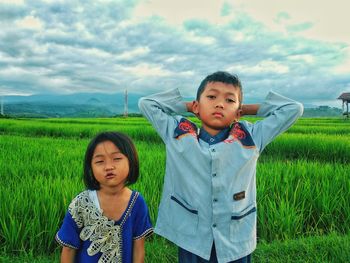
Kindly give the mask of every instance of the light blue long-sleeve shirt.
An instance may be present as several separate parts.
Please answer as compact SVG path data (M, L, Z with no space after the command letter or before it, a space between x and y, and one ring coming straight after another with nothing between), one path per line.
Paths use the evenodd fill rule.
M303 106L297 102L272 92L268 94L265 100L260 106L257 116L266 118L253 124L246 121L241 121L233 124L229 136L224 141L210 145L198 137L198 131L197 126L179 114L187 111L186 106L178 89L167 91L142 98L139 102L139 109L152 124L166 145L166 168L163 191L159 208L155 232L173 242L177 245L205 259L209 259L212 245L214 241L219 263L231 261L241 258L253 252L256 247L256 166L258 157L266 145L292 125L303 113Z

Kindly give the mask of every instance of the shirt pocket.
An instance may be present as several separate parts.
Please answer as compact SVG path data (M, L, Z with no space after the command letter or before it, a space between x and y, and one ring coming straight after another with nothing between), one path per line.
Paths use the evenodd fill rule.
M188 235L192 235L196 234L198 226L198 210L190 205L183 199L177 195L171 195L170 199L170 203L171 219L172 225L175 230L183 234Z
M238 213L232 213L231 217L230 228L230 233L231 241L236 243L241 242L250 241L256 237L256 206L253 204L251 204Z

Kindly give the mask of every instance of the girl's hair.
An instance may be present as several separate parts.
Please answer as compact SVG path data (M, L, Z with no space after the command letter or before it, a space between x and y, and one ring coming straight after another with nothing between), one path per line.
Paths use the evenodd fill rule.
M100 184L95 178L92 171L91 163L94 151L96 147L99 143L107 141L111 141L127 158L129 162L129 174L126 180L125 185L130 185L136 182L139 176L139 164L138 155L135 147L131 139L127 135L117 132L103 132L96 135L90 142L88 146L85 154L84 167L84 172L83 176L85 185L89 190L100 190Z

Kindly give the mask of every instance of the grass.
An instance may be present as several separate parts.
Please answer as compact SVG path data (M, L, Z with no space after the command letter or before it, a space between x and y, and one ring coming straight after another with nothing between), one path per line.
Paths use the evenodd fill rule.
M83 157L89 139L98 132L104 130L117 130L127 133L134 139L141 162L141 176L137 184L131 186L142 193L146 200L150 209L151 219L155 222L163 181L165 157L165 147L151 126L142 118L115 119L56 119L24 120L0 119L0 126L0 216L0 262L52 262L57 260L58 246L53 240L71 199L84 188L81 177ZM350 181L346 175L350 174L350 142L348 135L350 124L336 119L301 119L289 132L280 136L263 151L257 171L258 231L259 246L254 256L255 262L265 262L264 258L272 262L299 262L289 260L318 259L313 262L342 262L349 255L343 252L350 249L349 239L350 227ZM146 245L148 262L175 262L177 250L174 245L158 237L153 237ZM296 251L299 245L301 250L299 258ZM334 246L332 251L327 246Z
M309 238L301 238L293 240L281 241L276 241L269 243L260 242L253 254L253 263L302 263L306 262L341 263L345 263L349 262L350 256L350 235L343 236L333 233L329 235L308 237ZM172 263L177 261L177 248L165 240L160 238L154 238L157 240L148 240L146 243L146 263ZM0 262L7 263L50 263L59 261L59 251L57 250L50 255L42 256L36 256L32 254L23 254L15 256L10 256L0 253Z

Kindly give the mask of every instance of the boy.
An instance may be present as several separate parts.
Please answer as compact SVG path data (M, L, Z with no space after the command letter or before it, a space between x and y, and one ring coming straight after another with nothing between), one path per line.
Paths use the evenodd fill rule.
M272 92L268 94L262 105L242 105L242 89L240 81L237 77L226 72L216 72L206 77L198 87L196 102L183 102L179 91L176 89L141 98L139 102L140 110L152 124L166 145L166 171L163 190L155 232L179 246L179 262L187 263L192 262L250 262L252 253L256 246L256 182L255 177L257 160L264 147L278 135L291 126L302 114L303 108L301 104ZM186 111L193 112L200 119L202 126L199 130L195 124L183 117L175 114ZM246 121L239 121L240 115L253 114L266 118L253 124Z

